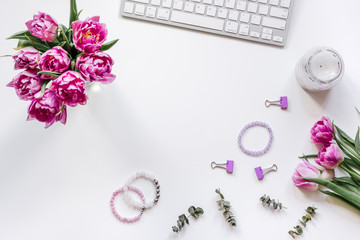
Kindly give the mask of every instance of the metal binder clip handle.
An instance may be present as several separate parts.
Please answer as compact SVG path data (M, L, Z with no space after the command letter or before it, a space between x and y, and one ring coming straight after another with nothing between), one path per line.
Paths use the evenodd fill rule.
M217 168L221 168L226 169L226 170L228 173L232 173L233 171L233 160L227 160L227 163L217 164L219 163L212 162L211 164L211 168L213 169Z
M260 180L263 179L265 174L271 171L277 171L278 168L276 164L273 164L272 166L268 168L262 169L260 166L254 169L257 177L259 181Z
M265 102L265 106L268 107L272 105L280 106L282 110L283 109L287 109L288 108L288 104L287 97L285 96L280 97L280 100L275 101L271 101L267 100Z

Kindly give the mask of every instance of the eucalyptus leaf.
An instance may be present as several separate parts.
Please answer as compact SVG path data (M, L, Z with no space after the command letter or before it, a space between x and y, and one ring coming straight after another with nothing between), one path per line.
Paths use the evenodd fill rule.
M177 233L178 231L179 233L179 229L175 226L174 227L173 225L172 230Z
M192 206L190 207L189 207L188 211L192 216L195 212L195 208L196 207Z
M109 42L105 43L100 47L100 51L104 51L108 50L114 46L119 40L120 39L116 39L114 40L113 40Z

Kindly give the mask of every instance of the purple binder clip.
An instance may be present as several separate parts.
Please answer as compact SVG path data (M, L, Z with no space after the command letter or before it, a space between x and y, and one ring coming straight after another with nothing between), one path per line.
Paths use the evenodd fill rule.
M265 102L265 106L268 107L271 105L273 105L280 106L282 110L283 109L287 109L288 107L288 103L287 96L282 96L281 95L280 100L275 101L271 101L267 100Z
M232 173L233 172L233 168L234 162L233 160L227 160L227 163L219 164L218 164L214 162L211 163L211 168L213 168L213 169L217 167L220 168L227 169L225 170L229 173Z
M271 171L277 171L277 166L278 165L274 164L269 168L263 169L259 166L260 167L255 168L255 172L258 179L259 180L263 179L265 174Z

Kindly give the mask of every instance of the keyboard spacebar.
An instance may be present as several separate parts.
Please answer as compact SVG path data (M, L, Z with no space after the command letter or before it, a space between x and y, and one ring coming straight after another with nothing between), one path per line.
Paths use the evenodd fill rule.
M223 29L224 24L224 20L198 15L194 15L194 14L177 11L173 11L171 17L171 21L195 26L218 30L222 31Z

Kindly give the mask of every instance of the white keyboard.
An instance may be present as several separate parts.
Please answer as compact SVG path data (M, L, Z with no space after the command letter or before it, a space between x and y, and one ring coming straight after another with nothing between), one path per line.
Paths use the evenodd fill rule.
M295 0L122 0L121 7L121 15L128 17L139 19L202 31L243 39L281 46L285 45L287 35L289 26L290 18Z

